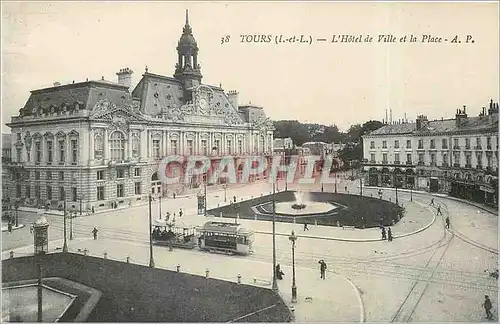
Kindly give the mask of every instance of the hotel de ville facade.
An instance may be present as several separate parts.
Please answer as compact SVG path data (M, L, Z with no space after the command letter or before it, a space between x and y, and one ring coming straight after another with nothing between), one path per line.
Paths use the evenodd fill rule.
M242 166L241 160L247 155L258 155L271 157L273 141L273 126L261 107L250 105L239 105L237 91L225 92L221 87L202 84L202 76L198 58L198 48L186 13L186 22L177 47L178 59L173 77L158 75L146 70L136 87L130 91L132 71L127 68L119 70L117 83L104 80L88 81L63 85L55 83L53 87L31 91L30 97L17 116L13 116L7 125L11 128L12 160L6 167L11 175L3 186L4 201L17 201L19 205L38 207L47 206L52 209L61 208L64 201L69 202L69 208L99 209L145 201L150 193L163 196L183 193L190 189L196 188L211 175L191 176L191 183L166 185L161 183L157 171L159 163L165 155L202 155L210 157L213 167L225 156L233 156L237 172L241 174ZM177 171L182 174L183 170L181 165Z

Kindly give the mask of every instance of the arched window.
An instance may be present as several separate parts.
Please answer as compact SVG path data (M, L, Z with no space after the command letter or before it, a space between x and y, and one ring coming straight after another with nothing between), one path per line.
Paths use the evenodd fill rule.
M123 134L120 132L116 131L111 135L110 142L111 159L119 161L124 160L125 156L125 140Z
M259 146L259 150L260 152L264 152L265 151L264 142L265 144L265 139L263 135L261 135L260 138Z
M98 135L97 134L94 138L94 154L96 159L101 159L103 156L103 140L102 136Z

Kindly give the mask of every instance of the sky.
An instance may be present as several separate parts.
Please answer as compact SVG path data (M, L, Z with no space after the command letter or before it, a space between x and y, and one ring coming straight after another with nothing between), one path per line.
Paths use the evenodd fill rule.
M116 72L125 67L133 69L132 86L137 85L147 65L151 73L172 76L177 58L176 48L185 20L185 10L189 9L189 21L198 44L203 83L222 86L226 91L238 90L240 104L250 103L264 107L267 116L274 120L289 119L337 126L342 130L371 119L382 120L387 109L391 109L394 121L406 117L411 121L422 113L430 119L453 118L457 108L467 105L469 115L477 115L490 100L499 101L499 17L498 2L481 3L360 3L322 2L29 2L2 2L2 133L11 131L4 125L27 102L31 90L49 87L55 82L67 83L104 78L113 81L117 80ZM331 43L333 35L373 36L372 43ZM277 34L287 38L295 35L313 39L312 44L298 43L274 43ZM273 42L240 42L240 35L271 35ZM421 42L423 35L446 38L448 42L437 43ZM393 34L397 43L378 43L378 35ZM230 35L229 43L221 44L221 38ZM472 35L474 42L465 43L466 35ZM410 35L417 36L417 42L408 43ZM462 43L450 43L457 34ZM316 38L327 38L326 42L316 42ZM407 42L398 42L406 34Z

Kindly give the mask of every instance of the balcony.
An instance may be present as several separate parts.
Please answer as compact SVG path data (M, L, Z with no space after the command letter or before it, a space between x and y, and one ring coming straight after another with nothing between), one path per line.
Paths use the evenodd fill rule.
M419 145L417 149L418 150L424 150L424 147L420 145Z
M458 145L454 145L453 148L453 150L460 150L460 146Z
M473 148L476 150L482 150L482 146L480 145L476 146Z
M448 146L446 145L447 146L442 146L442 150L448 150Z
M476 165L476 169L483 169L483 166L481 164L477 164L479 165Z
M436 149L435 145L431 145L433 146L430 146L430 150L436 150Z
M471 164L467 164L466 163L465 168L472 168L472 165Z
M488 150L492 150L492 146L491 145L487 145L486 149Z
M426 164L422 161L420 161L416 164L419 166L423 166Z
M412 165L412 161L406 161L406 165Z
M400 165L400 161L394 161L395 166L396 165Z
M465 148L465 150L471 150L471 146L470 145L466 145Z
M455 163L454 162L453 167L459 168L460 167L460 163Z

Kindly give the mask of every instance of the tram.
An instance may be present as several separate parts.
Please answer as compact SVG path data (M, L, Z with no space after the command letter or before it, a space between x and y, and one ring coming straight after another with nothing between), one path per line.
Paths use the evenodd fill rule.
M231 254L247 255L252 253L252 244L254 240L254 231L244 228L239 224L222 222L210 221L199 227L191 227L181 224L172 222L168 223L160 220L156 220L152 227L152 243L156 245L194 249L197 245L200 250L212 252L221 252Z
M198 241L200 249L202 250L232 253L243 255L249 255L252 251L252 245L254 238L254 232L248 229L242 228L240 224L221 222L211 221L206 223L205 223L203 227L198 229L199 234Z
M152 243L157 245L161 245L173 247L178 247L192 249L197 246L196 231L196 227L189 227L182 224L177 224L177 225L173 222L169 223L161 220L155 220L152 231Z

